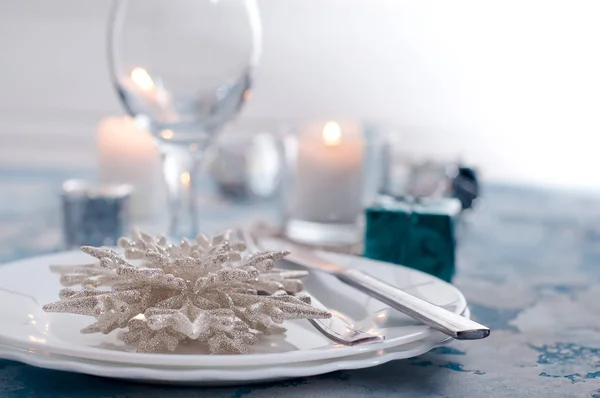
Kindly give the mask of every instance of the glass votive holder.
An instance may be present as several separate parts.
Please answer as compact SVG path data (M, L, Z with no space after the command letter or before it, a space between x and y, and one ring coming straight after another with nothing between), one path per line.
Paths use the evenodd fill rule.
M422 146L435 141L433 137L429 137L425 134L412 134L401 130L397 127L383 124L369 125L378 134L384 138L382 153L383 172L379 192L382 194L396 197L405 196L422 198L427 197L440 197L449 196L451 189L452 177L455 173L456 167L456 162L448 159L448 154L436 153L427 153Z
M446 148L440 150L439 145L437 151L423 147L436 142L435 136L419 133L401 132L399 128L383 124L368 125L380 136L384 137L381 150L383 167L380 190L380 194L396 197L430 198L437 197L453 197L459 199L463 210L471 209L475 204L480 194L480 187L477 169L470 165L463 164L459 156Z
M66 248L73 248L85 245L96 246L112 246L116 245L118 238L124 235L128 228L130 213L130 198L134 188L128 184L96 184L82 180L68 180L62 184L63 232Z
M252 120L250 121L238 121L228 124L218 137L210 155L209 168L218 189L222 196L234 199L269 199L276 195L281 171L281 153L278 135L280 127L278 121L272 120Z
M351 245L361 240L363 228L362 221L365 207L375 198L379 184L380 171L378 151L380 147L377 137L367 132L360 123L330 121L303 125L283 135L284 165L282 180L282 200L284 216L284 229L286 237L297 242L312 245Z

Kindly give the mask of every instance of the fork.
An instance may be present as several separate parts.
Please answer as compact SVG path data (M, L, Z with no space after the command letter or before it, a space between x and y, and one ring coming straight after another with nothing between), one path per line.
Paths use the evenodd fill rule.
M319 301L312 295L306 291L304 292L310 299L310 304L319 309L325 310L331 313L331 318L325 319L308 319L309 323L322 334L329 339L339 344L351 346L368 343L381 342L385 339L384 335L366 332L355 327L346 315L330 310ZM247 230L243 229L238 230L247 249L251 254L258 253L260 250L253 237Z

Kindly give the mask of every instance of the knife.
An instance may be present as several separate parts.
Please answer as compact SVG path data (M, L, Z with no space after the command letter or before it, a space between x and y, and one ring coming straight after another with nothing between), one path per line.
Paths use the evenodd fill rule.
M282 248L289 250L292 253L285 257L286 261L306 268L331 274L344 283L353 287L403 313L449 336L459 340L473 340L487 338L491 329L478 323L414 296L371 275L356 269L346 268L322 258L308 250L281 239L269 237L267 241L276 242Z

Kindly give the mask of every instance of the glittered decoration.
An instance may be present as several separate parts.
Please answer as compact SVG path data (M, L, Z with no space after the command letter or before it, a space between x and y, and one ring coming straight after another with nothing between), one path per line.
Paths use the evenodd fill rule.
M281 333L286 330L281 326L283 320L329 318L331 313L310 306L310 298L302 293L303 285L301 280L308 272L274 269L274 263L287 255L286 251L268 251L247 255L244 243L230 241L230 233L222 234L210 239L201 234L193 241L185 239L179 244L172 244L164 236L154 237L142 232L134 232L132 239L122 238L117 243L124 253L107 248L85 246L80 249L100 261L99 263L73 266L53 266L51 270L61 274L61 283L66 287L59 292L60 301L44 305L44 311L94 316L96 322L82 329L82 333L109 333L117 329L129 329L121 335L126 344L136 344L138 352L155 352L174 351L181 342L195 340L205 342L211 353L246 354L250 345L255 343L261 334ZM74 284L84 286L79 290L73 289Z

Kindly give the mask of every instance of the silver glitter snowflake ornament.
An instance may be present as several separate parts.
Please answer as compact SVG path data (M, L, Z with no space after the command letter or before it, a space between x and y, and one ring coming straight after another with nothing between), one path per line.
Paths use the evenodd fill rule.
M44 311L78 314L96 317L96 322L83 329L82 333L109 333L117 329L129 329L121 335L124 342L137 345L137 352L174 351L181 342L193 340L206 342L211 353L248 353L248 347L256 342L260 333L271 334L285 331L280 325L286 319L306 319L329 318L331 314L311 306L309 297L302 293L303 285L300 279L308 274L303 271L287 271L274 268L274 262L286 256L287 252L268 251L249 255L245 254L245 246L242 242L232 243L228 232L210 239L200 234L195 241L184 240L179 244L172 244L163 236L157 238L143 233L135 232L132 239L121 238L118 243L124 254L108 248L82 247L82 251L98 259L100 263L75 266L53 266L51 270L61 274L61 283L65 286L83 285L82 289L63 288L59 293L60 301L44 305Z

